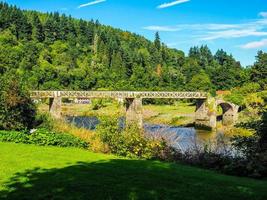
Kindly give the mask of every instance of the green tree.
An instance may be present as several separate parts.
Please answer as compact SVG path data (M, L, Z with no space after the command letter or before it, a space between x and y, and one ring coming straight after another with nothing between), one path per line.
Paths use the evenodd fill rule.
M44 25L44 29L45 39L46 43L50 44L56 41L57 37L57 29L55 25L56 22L53 19L52 15L50 14Z
M154 44L157 50L159 51L161 48L161 42L159 34L159 32L156 32L155 37Z
M33 39L39 42L43 42L45 38L43 27L40 21L39 16L35 13L34 12L33 19L33 31L32 35Z
M212 86L211 81L208 75L202 70L201 71L199 74L194 75L192 79L189 83L188 86L188 90L191 91L207 91L205 92L211 91L212 87L210 86Z
M267 53L265 53L261 51L259 51L257 57L256 56L256 61L251 70L251 80L260 84L262 88L266 88L267 86Z

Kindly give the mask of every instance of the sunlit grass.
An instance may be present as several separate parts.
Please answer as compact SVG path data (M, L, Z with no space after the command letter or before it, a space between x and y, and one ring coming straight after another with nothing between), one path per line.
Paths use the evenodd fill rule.
M196 168L183 165L167 163L156 161L135 160L120 158L112 155L98 154L84 150L72 148L44 147L29 145L6 143L0 143L0 199L105 199L200 199L204 200L212 199L225 200L223 199L233 200L237 199L248 200L265 200L267 197L267 183L264 181L222 175L211 171Z

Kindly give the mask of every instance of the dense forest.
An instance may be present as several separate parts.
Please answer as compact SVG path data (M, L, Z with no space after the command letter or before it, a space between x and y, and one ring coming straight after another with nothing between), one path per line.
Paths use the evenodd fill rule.
M32 89L67 89L94 90L98 89L125 90L197 90L213 92L217 90L228 90L242 85L249 82L258 82L262 89L266 88L267 80L267 54L260 51L253 66L245 68L232 56L223 50L219 50L213 55L207 46L191 47L187 57L183 51L169 48L161 42L159 33L155 33L155 40L151 41L139 35L102 25L97 21L87 21L56 13L42 13L34 11L25 11L2 2L0 6L0 75L7 73L15 74L22 79L27 81Z

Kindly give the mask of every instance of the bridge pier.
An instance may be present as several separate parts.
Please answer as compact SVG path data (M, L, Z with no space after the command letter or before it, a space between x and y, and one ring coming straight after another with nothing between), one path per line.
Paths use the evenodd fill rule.
M52 117L57 118L61 118L61 111L62 99L60 95L60 93L55 92L54 96L53 98L49 98L49 111Z
M195 119L195 125L199 127L205 127L213 129L215 129L217 124L215 108L211 110L209 108L207 105L207 100L197 100L196 106Z
M140 128L143 128L143 124L142 109L142 98L126 98L126 126L133 125L137 125L139 129Z

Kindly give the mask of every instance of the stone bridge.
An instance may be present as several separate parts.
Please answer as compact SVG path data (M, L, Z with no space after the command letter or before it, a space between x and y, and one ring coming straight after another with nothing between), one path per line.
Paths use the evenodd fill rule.
M220 100L213 100L209 98L207 93L203 92L175 92L141 91L31 91L31 98L36 99L40 99L49 98L49 110L52 116L56 118L61 118L61 112L62 98L85 98L89 99L96 98L106 98L121 99L125 99L126 105L126 121L128 125L134 123L141 127L143 126L142 107L142 99L160 98L161 99L195 99L197 103L196 104L195 121L196 125L200 126L204 126L212 128L216 128L216 110L217 106L221 106L223 110L223 124L228 125L234 124L237 119L238 114L238 106L231 103Z

